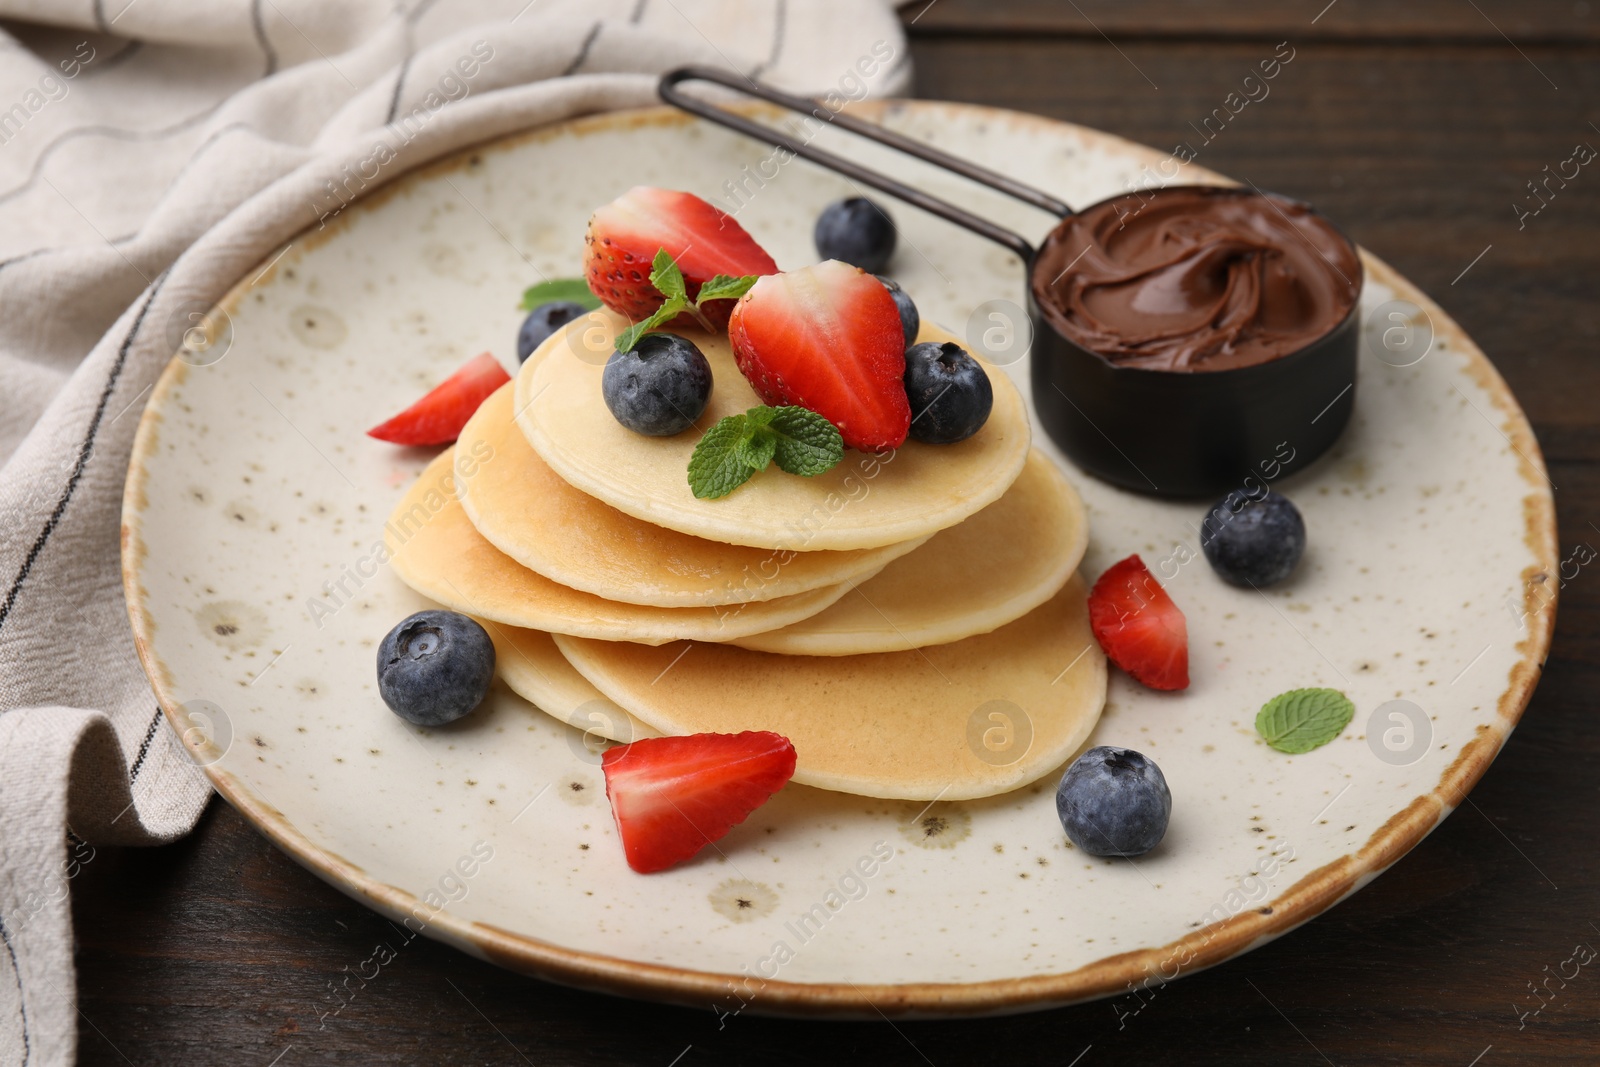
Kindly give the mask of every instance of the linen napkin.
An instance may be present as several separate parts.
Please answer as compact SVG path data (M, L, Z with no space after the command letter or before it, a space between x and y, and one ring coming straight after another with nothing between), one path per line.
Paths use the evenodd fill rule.
M720 65L807 95L901 92L911 75L903 32L887 0L89 0L0 0L0 513L0 1064L72 1064L78 1031L69 882L94 859L95 846L166 843L187 833L210 797L210 787L164 719L137 660L120 581L119 540L122 489L132 441L147 394L198 312L315 221L306 206L324 200L327 183L386 144L395 154L374 187L416 165L482 139L587 113L653 104L658 73L688 62ZM853 73L875 45L892 56L867 80Z

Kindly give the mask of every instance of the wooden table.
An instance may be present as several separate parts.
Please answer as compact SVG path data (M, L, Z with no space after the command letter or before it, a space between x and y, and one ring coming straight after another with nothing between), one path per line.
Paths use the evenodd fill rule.
M1540 1014L1519 1024L1516 1006L1582 942L1600 948L1599 735L1592 718L1600 682L1600 565L1569 582L1547 671L1524 721L1465 807L1378 882L1295 934L1139 1002L1126 998L1011 1018L963 1022L819 1024L738 1016L721 1029L714 1014L582 994L509 974L426 940L413 943L340 1014L318 1022L328 987L393 933L388 923L293 864L219 800L186 842L149 852L103 850L75 882L84 1064L314 1064L814 1064L1133 1063L1592 1064L1600 1061L1600 970L1583 969ZM1585 142L1600 147L1600 17L1587 2L1245 0L1119 4L1106 0L918 0L904 8L917 69L916 96L987 103L1071 120L1169 148L1284 40L1297 51L1294 63L1205 149L1208 167L1318 204L1360 242L1413 278L1467 328L1508 379L1538 431L1555 485L1564 555L1580 542L1600 547L1600 371L1595 253L1600 246L1600 170L1583 174L1519 230L1516 212L1530 182Z

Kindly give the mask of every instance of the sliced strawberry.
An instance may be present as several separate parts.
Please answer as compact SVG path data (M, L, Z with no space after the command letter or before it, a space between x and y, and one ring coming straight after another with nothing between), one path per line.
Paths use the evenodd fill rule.
M629 867L640 873L658 872L693 856L704 846L721 838L776 792L793 776L796 760L794 747L785 737L771 732L745 732L737 734L702 734L644 739L608 750L601 759L608 794Z
M663 297L649 282L653 258L664 248L682 270L689 299L696 299L702 284L719 273L735 277L775 274L778 265L733 218L693 194L639 185L593 213L588 226L585 271L590 290L608 307L636 323L650 316L663 302ZM716 328L725 326L734 301L714 300L701 309ZM693 321L683 314L673 322L683 327Z
M485 399L511 379L491 353L485 352L470 360L443 382L398 415L367 431L369 436L401 445L424 446L454 442L463 427Z
M831 260L810 267L762 278L737 304L729 323L729 335L739 369L767 405L799 405L821 414L835 425L847 446L867 451L898 447L907 436L911 415L905 387L904 333L895 300L877 278L847 264Z
M1143 684L1157 690L1181 690L1189 685L1186 617L1135 554L1111 566L1100 576L1087 599L1093 632L1109 659Z

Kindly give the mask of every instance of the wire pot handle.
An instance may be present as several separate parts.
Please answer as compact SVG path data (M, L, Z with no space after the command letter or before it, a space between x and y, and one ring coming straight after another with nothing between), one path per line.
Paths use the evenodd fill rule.
M687 95L679 87L685 81L702 81L714 83L832 124L986 186L1059 217L1073 215L1073 209L1060 200L1006 176L954 156L875 124L722 69L703 66L685 66L663 74L657 89L661 98L675 107L752 138L770 144L934 214L1013 251L1026 263L1031 262L1035 250L1029 240L984 218L843 157L795 139L787 133Z

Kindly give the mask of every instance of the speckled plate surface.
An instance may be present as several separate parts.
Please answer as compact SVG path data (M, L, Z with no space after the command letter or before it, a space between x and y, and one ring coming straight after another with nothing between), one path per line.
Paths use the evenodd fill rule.
M373 442L361 434L481 349L511 359L518 292L537 277L576 274L588 211L638 181L689 189L720 201L744 179L742 221L786 267L809 262L812 217L849 186L798 161L778 168L766 149L668 112L586 119L496 143L398 180L229 296L231 349L207 367L175 361L154 392L136 444L124 514L126 591L141 652L162 704L222 793L277 843L323 877L410 927L506 966L572 984L700 1006L815 1015L949 1014L1024 1010L1117 992L1209 966L1291 929L1365 884L1439 823L1490 763L1525 706L1549 641L1557 564L1550 495L1536 443L1509 390L1481 354L1435 304L1370 256L1356 418L1337 449L1301 476L1272 483L1302 506L1312 544L1295 578L1263 595L1225 587L1197 555L1198 507L1133 497L1075 473L1091 522L1086 575L1138 550L1189 616L1193 686L1180 696L1149 693L1116 674L1094 742L1135 746L1160 761L1176 798L1171 830L1159 850L1136 861L1091 860L1067 846L1054 814L1049 781L993 800L923 806L790 787L696 862L647 878L625 869L595 760L578 735L497 686L485 708L451 729L415 730L388 713L374 691L374 648L390 625L423 604L378 561L382 519L430 456ZM1117 191L1164 156L1102 134L1018 114L950 104L901 103L863 107L867 116L1085 204ZM904 233L893 271L930 318L961 334L985 301L1023 302L1022 270L1010 255L908 207L891 205ZM1251 729L1256 709L1278 691L1311 684L1344 689L1359 709L1349 729L1326 748L1291 758L1265 747ZM850 151L1040 237L1048 219L865 145ZM1005 368L1026 391L1025 360Z

